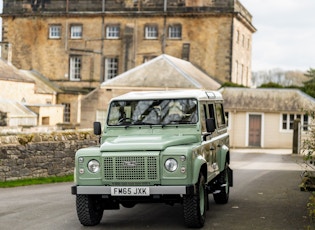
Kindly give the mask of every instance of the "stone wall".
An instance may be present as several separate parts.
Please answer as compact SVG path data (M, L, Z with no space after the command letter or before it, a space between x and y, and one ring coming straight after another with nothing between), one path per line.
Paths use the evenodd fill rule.
M71 131L57 132L49 134L38 133L34 134L28 134L4 136L0 136L0 181L5 181L29 178L59 176L63 176L73 174L75 153L78 149L90 146L97 145L99 139L89 130L87 131Z

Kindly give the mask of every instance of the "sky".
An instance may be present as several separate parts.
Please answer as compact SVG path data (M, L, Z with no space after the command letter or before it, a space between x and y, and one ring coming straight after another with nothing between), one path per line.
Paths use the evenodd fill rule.
M311 68L315 68L315 0L240 0L244 7L252 14L253 18L252 23L257 30L253 35L252 50L252 71L268 70L278 68L284 70L295 70L306 71ZM2 8L2 0L0 0L0 12Z
M278 68L285 70L298 70L305 71L315 67L315 0L240 0L244 7L250 12L253 17L252 23L257 30L253 35L252 50L252 71L268 70Z

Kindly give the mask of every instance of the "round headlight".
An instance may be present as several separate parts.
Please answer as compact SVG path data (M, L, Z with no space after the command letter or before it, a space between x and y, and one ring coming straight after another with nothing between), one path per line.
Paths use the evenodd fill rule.
M97 173L100 169L100 163L96 160L91 160L90 162L89 160L88 167L89 171L93 173Z
M173 172L178 168L178 164L176 160L172 158L168 159L167 159L165 163L165 166L166 170L167 170L171 172Z

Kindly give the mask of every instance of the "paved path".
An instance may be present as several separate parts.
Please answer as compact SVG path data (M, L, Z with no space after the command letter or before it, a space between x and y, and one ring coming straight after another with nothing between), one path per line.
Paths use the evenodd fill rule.
M300 182L300 174L303 170L300 157L293 156L286 150L269 151L261 150L232 150L232 167L234 171L234 186L231 190L230 201L227 205L216 205L210 198L210 209L207 213L207 219L204 229L212 230L253 230L285 230L304 229L308 225L306 205L308 201L309 194L305 192L300 192L298 186ZM70 193L71 183L56 184L0 189L0 230L45 230L104 229L183 229L182 205L169 206L162 204L154 204L138 205L132 209L122 208L116 211L105 211L101 224L91 228L81 226L76 216L75 207L75 198Z

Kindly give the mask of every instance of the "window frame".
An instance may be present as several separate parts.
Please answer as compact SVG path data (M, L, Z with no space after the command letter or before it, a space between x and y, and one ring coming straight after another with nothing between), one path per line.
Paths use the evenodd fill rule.
M49 25L49 39L59 39L61 38L61 34L62 28L61 24L53 24ZM53 28L58 29L57 31L53 31ZM56 34L58 35L53 35Z
M69 58L69 80L72 81L81 81L81 77L82 63L82 56L78 55L71 55Z
M81 24L74 24L70 25L70 38L73 39L82 39L83 35L83 25ZM75 31L75 29L79 29L80 27L80 30L79 31Z
M168 28L168 38L170 39L174 39L174 40L178 39L182 39L182 28L181 24L172 24L174 25L169 25Z
M222 103L215 103L215 111L217 126L219 128L224 127L226 126L226 122L224 108Z
M145 29L144 34L145 39L152 40L158 39L158 25L154 24L147 24L146 26L145 24Z
M182 46L182 59L188 61L190 60L190 43L183 43Z
M71 104L69 103L62 103L62 104L64 107L64 112L63 121L66 123L70 123L71 119L70 121L71 115Z
M120 37L120 25L118 24L109 24L107 25L106 26L106 39L119 39ZM113 29L118 29L114 31L112 31L110 30Z
M119 58L117 57L105 57L104 64L104 81L106 81L114 78L118 75L119 67Z
M299 119L300 119L302 130L303 131L308 131L308 127L310 123L310 118L307 114L293 113L282 113L280 117L280 125L281 131L291 131L293 130L293 126L294 120ZM285 116L285 120L284 118Z

